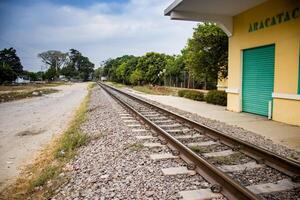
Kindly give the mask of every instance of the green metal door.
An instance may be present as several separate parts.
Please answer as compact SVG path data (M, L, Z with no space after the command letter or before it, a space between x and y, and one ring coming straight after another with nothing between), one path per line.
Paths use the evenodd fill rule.
M253 113L259 115L268 116L268 105L272 98L272 94L274 86L274 60L275 44L266 46L244 50L243 53L243 69L242 92L242 110L245 112Z

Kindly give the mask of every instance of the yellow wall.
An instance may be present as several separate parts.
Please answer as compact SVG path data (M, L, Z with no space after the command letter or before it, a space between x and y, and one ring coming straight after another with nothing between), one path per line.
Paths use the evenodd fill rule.
M223 91L227 89L228 83L228 79L226 78L222 78L224 79L218 79L217 89Z
M240 93L228 93L228 110L237 111L237 112L241 111L241 93L242 67L241 62L242 50L244 49L271 44L275 44L275 65L274 92L276 93L297 94L298 86L299 55L300 33L300 17L292 20L252 32L249 32L249 25L254 22L263 20L269 17L272 17L284 11L290 11L297 7L300 7L300 0L270 0L262 4L243 13L238 15L233 18L233 35L229 39L229 58L228 81L228 88L238 89ZM297 125L300 125L300 100L296 100L274 99L273 106L273 119L279 121ZM298 114L293 113L298 111Z

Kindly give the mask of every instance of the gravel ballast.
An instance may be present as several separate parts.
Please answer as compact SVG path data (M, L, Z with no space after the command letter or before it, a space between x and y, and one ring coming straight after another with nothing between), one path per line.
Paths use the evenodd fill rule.
M121 118L120 113L126 113L126 111L118 104L104 91L97 87L92 92L87 121L82 126L82 130L91 136L92 140L85 146L79 149L77 155L72 162L67 165L68 170L60 175L68 178L69 181L56 190L52 199L179 199L178 192L184 190L192 190L211 187L199 174L191 175L163 176L161 169L169 167L187 166L181 159L172 159L157 161L149 159L150 154L161 152L170 152L165 147L161 149L149 149L141 145L152 140L140 140L135 137L139 135L151 135L150 131L145 133L133 132L131 128L127 127L125 122Z
M293 159L298 162L300 162L300 152L275 143L271 140L264 137L260 135L236 126L231 125L215 120L199 116L198 114L191 113L169 106L160 103L140 96L127 89L121 89L125 92L129 92L132 95L151 103L155 105L183 116L187 117L187 118L209 127L216 130L220 131L225 134L235 137L244 141L249 142L263 148L271 151L280 155L284 157L289 157L287 158Z

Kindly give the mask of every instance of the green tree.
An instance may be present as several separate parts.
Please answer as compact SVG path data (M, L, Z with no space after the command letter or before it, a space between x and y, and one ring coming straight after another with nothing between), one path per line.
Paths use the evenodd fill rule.
M228 38L226 34L218 27L214 24L206 23L204 24L199 24L194 30L193 37L188 40L187 47L183 50L184 54L184 61L188 68L189 72L192 76L200 81L204 82L204 87L206 88L208 82L215 82L216 84L218 78L222 78L227 77L228 61L227 62L228 52Z
M24 74L22 75L26 77L31 81L37 81L38 79L37 73L24 70L22 74Z
M141 69L136 69L131 73L130 78L130 83L134 85L140 85L140 83L143 77Z
M93 76L94 80L100 80L101 77L103 73L103 68L100 67L96 69L95 68Z
M58 72L54 67L50 67L44 74L44 77L43 78L49 81L52 81L59 76Z
M170 83L167 85L172 85L172 83L174 83L178 84L178 82L183 82L183 73L185 69L185 65L184 60L182 55L176 55L168 57L167 62L166 69L164 75L166 79L166 82Z
M167 58L170 57L164 54L163 54L152 52L148 52L150 53L147 53L138 60L137 68L141 70L143 79L144 82L154 84L161 84L163 81L163 77L158 75L162 73L165 68L167 64Z
M21 63L20 58L17 56L16 51L15 49L11 47L11 48L8 49L4 48L4 49L0 51L0 83L6 82L10 82L14 81L17 77L17 76L21 75L23 71L23 67Z
M88 58L82 55L79 51L71 48L68 54L69 62L66 66L66 67L62 69L62 73L65 75L70 78L76 78L76 77L81 79L84 81L86 81L90 79L94 70L94 64L90 62Z
M57 78L59 75L60 68L64 66L66 64L67 58L67 54L59 51L53 50L48 50L50 51L43 52L39 54L38 55L39 58L41 58L43 63L47 66L48 66L48 69L46 73L48 72L47 79L52 80L55 78ZM54 77L51 76L54 75Z
M0 65L0 84L2 84L6 82L10 83L11 82L14 80L15 80L15 73L9 65L5 63L2 63L2 65Z

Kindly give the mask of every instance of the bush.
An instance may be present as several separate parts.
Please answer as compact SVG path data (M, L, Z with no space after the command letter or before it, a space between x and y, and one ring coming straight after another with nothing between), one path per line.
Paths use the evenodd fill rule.
M190 90L179 90L178 92L178 96L187 98L198 101L204 101L204 94L202 92Z
M184 97L184 96L186 93L187 92L190 90L179 90L178 93L179 98L180 97Z
M219 105L226 106L227 104L227 95L225 91L212 90L210 91L206 94L205 100L207 103Z

